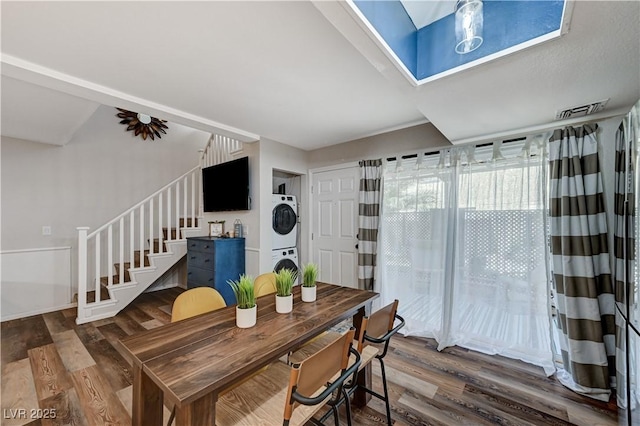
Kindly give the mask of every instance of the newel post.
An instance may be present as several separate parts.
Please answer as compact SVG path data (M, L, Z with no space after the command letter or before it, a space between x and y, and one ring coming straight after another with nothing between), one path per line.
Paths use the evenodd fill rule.
M203 203L204 205L204 199L202 183L202 171L204 167L205 161L205 150L203 149L198 150L199 156L199 167L200 165L199 172L197 178L196 186L199 190L197 195L198 197L198 202L199 206L198 211L198 217L202 218L204 214Z
M86 317L85 306L86 308L87 286L87 238L89 227L77 227L78 233L78 288L77 293L78 297L77 308L77 314L76 323L81 324Z

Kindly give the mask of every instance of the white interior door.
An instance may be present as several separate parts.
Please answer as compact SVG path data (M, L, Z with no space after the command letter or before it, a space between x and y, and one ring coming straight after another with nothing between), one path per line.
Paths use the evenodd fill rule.
M357 166L352 167L314 173L312 184L312 250L313 262L319 266L319 280L354 288L358 288L357 269L357 257L358 207L359 173Z

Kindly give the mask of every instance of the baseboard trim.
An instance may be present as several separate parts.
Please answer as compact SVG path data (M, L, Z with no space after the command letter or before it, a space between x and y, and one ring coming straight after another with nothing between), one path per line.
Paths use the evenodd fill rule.
M21 313L7 316L0 319L0 322L3 322L18 319L25 318L30 316L43 314L62 310L72 308L76 308L78 303L71 303L69 304L41 309Z

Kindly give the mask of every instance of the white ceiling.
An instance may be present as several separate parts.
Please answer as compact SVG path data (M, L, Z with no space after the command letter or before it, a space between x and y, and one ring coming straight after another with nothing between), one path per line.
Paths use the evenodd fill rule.
M1 2L2 75L62 93L59 104L38 110L38 126L61 122L59 114L67 110L72 118L84 115L68 107L70 95L87 102L87 112L98 103L140 111L181 124L251 140L264 137L309 150L429 121L454 143L484 139L549 125L558 109L611 98L603 114L624 113L640 96L640 2L575 1L570 33L558 39L417 87L411 84L365 32L345 3L329 1L188 2ZM7 95L2 79L2 134L9 121L19 124L34 116L26 101L37 103L45 96L22 97L11 86ZM17 104L28 118L4 115Z
M61 92L8 77L1 76L1 127L2 135L10 137L58 145L66 145L77 129L81 127L99 106L100 104Z

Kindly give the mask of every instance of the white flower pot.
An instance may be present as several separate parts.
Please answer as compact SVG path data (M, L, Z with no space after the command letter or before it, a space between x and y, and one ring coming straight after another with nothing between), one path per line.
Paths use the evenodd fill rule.
M303 286L301 287L301 291L302 301L305 302L314 302L316 299L316 286L308 287Z
M256 322L257 314L257 305L252 308L245 309L241 309L236 306L236 323L237 327L242 328L249 328L255 326Z
M293 298L292 293L291 295L285 296L280 296L276 295L276 312L281 313L288 313L292 311L293 305Z

